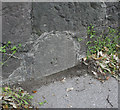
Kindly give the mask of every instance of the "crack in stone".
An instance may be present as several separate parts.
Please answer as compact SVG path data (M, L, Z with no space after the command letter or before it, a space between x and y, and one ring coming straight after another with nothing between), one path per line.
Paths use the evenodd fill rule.
M108 94L106 101L107 99L107 101L112 108L113 106L114 105L110 102L109 98L109 96Z

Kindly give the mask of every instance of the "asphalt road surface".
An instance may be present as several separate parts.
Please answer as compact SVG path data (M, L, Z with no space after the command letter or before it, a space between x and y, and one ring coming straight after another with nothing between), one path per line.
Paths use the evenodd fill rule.
M35 90L38 92L34 93L33 92L34 100L33 98L32 103L35 107L42 108L118 108L118 84L117 80L111 77L109 80L102 83L96 79L95 79L91 76L86 74L82 76L78 76L71 78L65 78L65 77L59 81L55 81L55 82L45 85ZM45 101L46 99L47 103L39 104L44 101Z

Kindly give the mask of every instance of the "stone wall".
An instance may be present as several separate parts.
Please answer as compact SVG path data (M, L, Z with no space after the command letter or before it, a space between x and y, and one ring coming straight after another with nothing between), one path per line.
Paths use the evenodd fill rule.
M68 30L73 31L81 31L81 27L84 28L85 28L90 24L94 24L97 26L99 26L105 23L106 15L106 7L105 3L89 3L79 2L77 3L71 2L69 3L33 3L33 23L32 21L33 26L33 30L35 30L35 32L39 34L44 32L48 31L48 32L53 30L60 31Z
M5 83L7 82L14 83L18 81L24 81L27 79L36 79L40 78L62 71L67 69L73 67L79 63L82 57L86 56L86 46L85 46L87 39L87 25L91 24L95 25L99 32L100 32L102 28L108 25L115 27L118 27L119 8L118 3L106 3L102 2L96 3L86 3L80 2L76 3L72 2L60 3L46 3L3 3L3 13L2 17L3 21L2 23L3 27L3 32L2 36L3 42L12 41L12 45L15 45L21 42L22 46L22 50L18 52L14 55L18 58L11 58L7 63L7 65L2 66L2 70L3 82ZM82 38L83 40L82 42L78 42L78 38Z

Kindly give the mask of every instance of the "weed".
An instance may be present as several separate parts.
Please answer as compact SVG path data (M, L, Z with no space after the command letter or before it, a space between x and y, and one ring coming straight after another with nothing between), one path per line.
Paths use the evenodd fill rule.
M47 103L46 99L44 102L40 102L39 105L41 106L46 103Z
M8 43L2 45L0 48L0 52L3 54L5 54L9 56L4 62L1 62L1 66L2 66L12 57L13 57L14 54L21 48L22 44L18 44L16 47L15 45L13 46L11 45L11 41L6 42ZM8 54L9 53L11 54ZM4 58L3 57L3 59L4 59Z
M107 75L105 74L109 74L108 73L115 77L116 79L120 80L120 79L117 78L120 77L120 62L119 64L120 58L120 45L119 47L120 41L120 33L116 30L112 28L108 27L108 29L107 27L108 33L104 33L105 31L104 29L101 34L101 35L98 36L96 33L93 25L89 25L88 28L87 33L88 31L88 39L89 39L87 43L86 44L88 48L87 51L87 58L84 58L84 63L86 59L96 60L96 63L98 67L99 73L103 74L106 79L108 79ZM93 70L93 72L97 74L97 72L94 72Z
M88 50L90 54L94 54L99 52L97 51L107 51L107 52L109 55L114 54L117 52L117 44L118 46L120 42L119 37L120 39L120 33L118 33L118 31L112 28L108 27L108 33L106 37L105 35L107 34L103 33L104 31L102 33L100 36L97 36L95 30L94 31L94 26L90 25L89 27L88 25L88 29L87 33L88 31L88 37L91 39L85 44L88 46Z

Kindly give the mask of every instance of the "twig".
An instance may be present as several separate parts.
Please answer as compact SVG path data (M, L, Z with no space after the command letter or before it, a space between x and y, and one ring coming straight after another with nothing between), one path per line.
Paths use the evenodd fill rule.
M14 58L19 59L23 59L16 56L13 55L13 54L3 53Z

